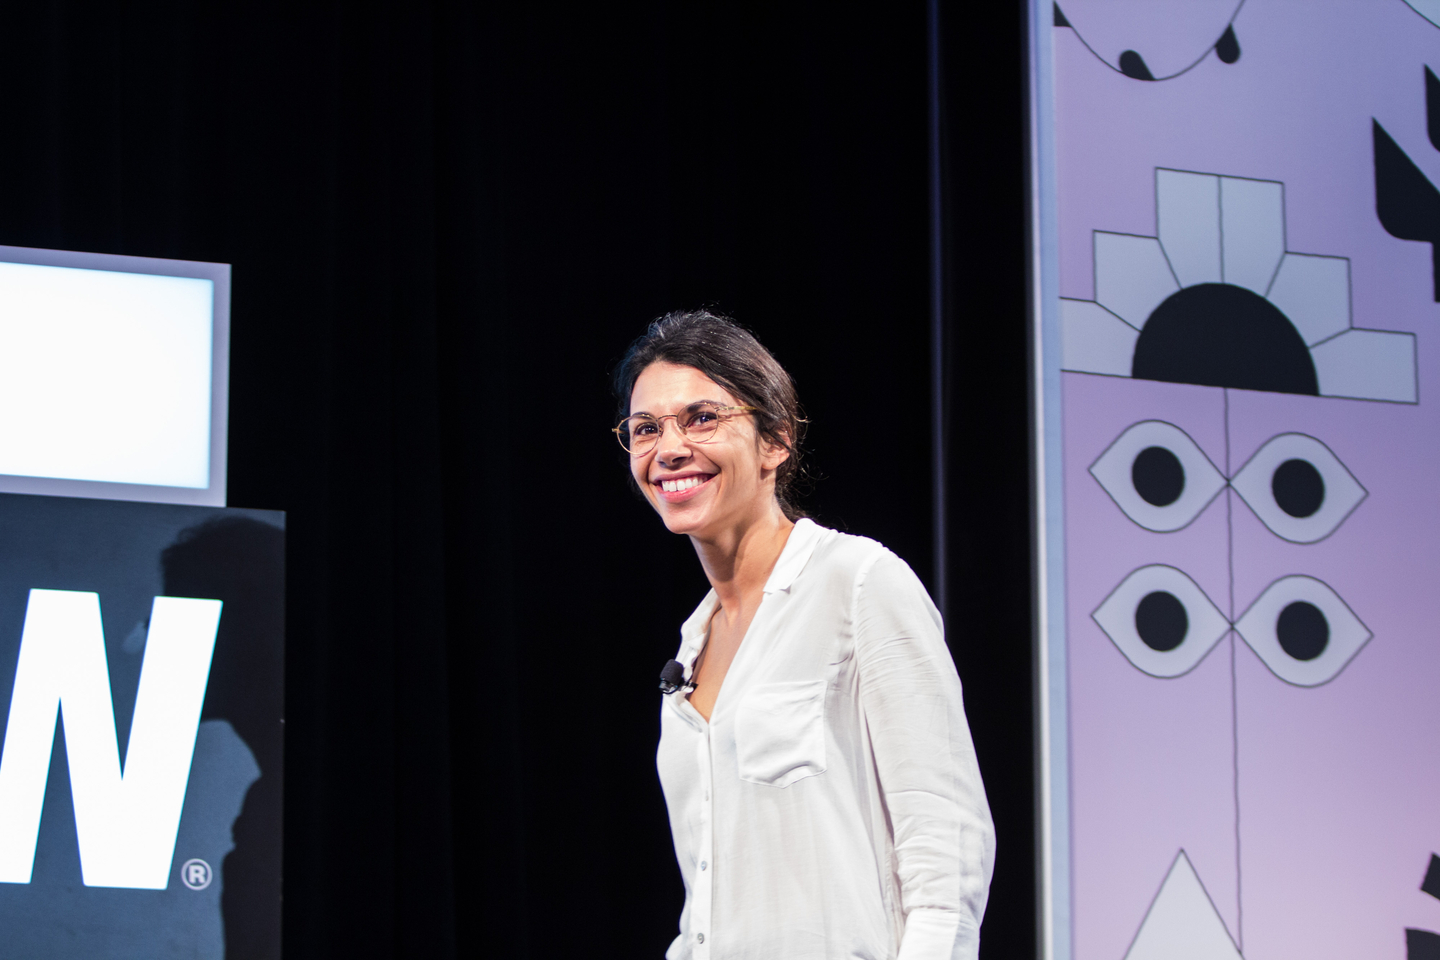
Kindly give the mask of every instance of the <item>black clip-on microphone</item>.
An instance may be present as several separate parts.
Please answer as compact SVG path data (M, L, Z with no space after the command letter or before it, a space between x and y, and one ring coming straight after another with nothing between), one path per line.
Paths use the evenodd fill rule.
M684 680L684 666L678 661L671 659L663 667L660 676L659 688L662 694L669 695L683 689L696 689L696 682Z

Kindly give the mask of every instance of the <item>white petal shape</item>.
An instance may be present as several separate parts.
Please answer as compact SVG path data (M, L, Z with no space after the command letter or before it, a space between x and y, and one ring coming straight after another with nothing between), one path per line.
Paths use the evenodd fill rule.
M1412 403L1418 402L1414 335L1409 333L1360 329L1352 329L1312 348L1311 353L1316 369L1320 395Z
M1130 377L1135 344L1139 334L1137 330L1094 302L1061 298L1060 305L1063 356L1061 365L1063 370Z
M1164 300L1179 289L1157 238L1094 231L1094 244L1096 301L1137 329L1142 329L1154 309Z
M1221 260L1219 178L1215 176L1158 168L1156 172L1157 222L1160 243L1181 286L1221 281Z
M1222 274L1224 282L1244 287L1263 296L1268 290L1285 251L1285 230L1283 185L1277 182L1227 177L1220 177L1220 199L1223 249Z
M1350 327L1349 260L1345 258L1286 253L1268 294L1268 299L1290 319L1308 345L1314 345Z
M1231 625L1194 581L1178 569L1164 565L1151 565L1134 570L1093 613L1092 617L1127 659L1142 672L1158 678L1178 677L1193 669L1228 631Z
M1134 424L1125 430L1090 467L1090 472L1127 516L1142 527L1157 532L1169 532L1180 529L1194 520L1226 485L1224 477L1192 439L1172 423L1153 420Z
M1270 530L1284 539L1298 543L1314 543L1336 530L1367 495L1364 488L1326 445L1312 437L1297 433L1285 433L1270 439L1251 458L1230 482L1235 490Z
M1373 635L1329 585L1308 576L1295 575L1281 578L1269 586L1235 625L1245 642L1280 679L1298 686L1311 687L1326 683L1338 675Z
M1183 849L1177 857L1145 917L1140 928L1124 960L1241 960L1241 956Z

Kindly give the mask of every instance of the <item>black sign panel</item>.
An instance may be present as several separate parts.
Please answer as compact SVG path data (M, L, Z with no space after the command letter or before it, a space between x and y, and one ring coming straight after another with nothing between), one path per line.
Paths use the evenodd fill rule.
M283 745L284 515L276 512L0 494L0 716L5 730L0 773L0 958L259 958L279 956Z

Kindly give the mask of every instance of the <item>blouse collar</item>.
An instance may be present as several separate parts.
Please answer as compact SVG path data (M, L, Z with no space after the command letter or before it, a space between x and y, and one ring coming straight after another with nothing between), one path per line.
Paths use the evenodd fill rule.
M795 525L763 589L766 596L778 591L788 592L806 565L826 530L808 518L801 518ZM687 678L694 660L704 643L710 620L719 602L713 587L681 627L682 640L680 662L685 664Z

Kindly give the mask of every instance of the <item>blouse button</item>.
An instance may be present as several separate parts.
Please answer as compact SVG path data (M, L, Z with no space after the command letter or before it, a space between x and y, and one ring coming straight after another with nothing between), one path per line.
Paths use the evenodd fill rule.
M703 933L699 933L697 936L697 942L703 944L705 940L705 937Z
M705 871L708 867L708 863L706 861L702 861L699 866L701 871Z

